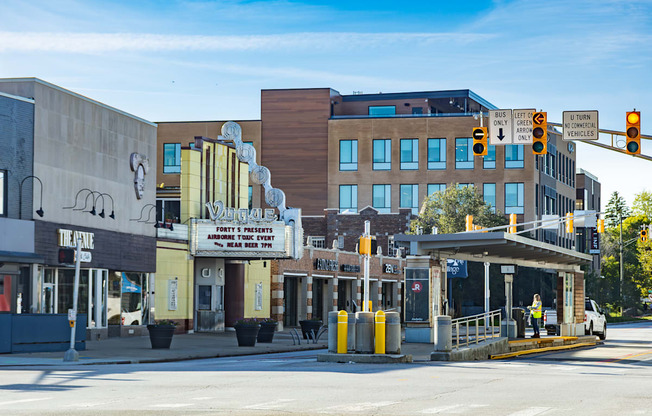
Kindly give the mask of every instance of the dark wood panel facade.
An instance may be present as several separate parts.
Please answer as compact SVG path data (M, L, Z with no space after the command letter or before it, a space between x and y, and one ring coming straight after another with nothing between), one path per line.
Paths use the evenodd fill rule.
M35 221L35 252L45 258L45 265L52 266L59 266L58 259L58 235L57 230L62 229L94 233L94 248L90 251L92 255L92 261L88 263L82 263L83 268L103 268L111 270L130 272L156 272L156 238L139 235L115 232L99 229L40 221Z
M261 94L262 148L262 164L271 170L271 185L286 192L288 206L301 207L303 215L321 215L327 203L328 163L328 122L331 112L331 88L284 90L263 90Z

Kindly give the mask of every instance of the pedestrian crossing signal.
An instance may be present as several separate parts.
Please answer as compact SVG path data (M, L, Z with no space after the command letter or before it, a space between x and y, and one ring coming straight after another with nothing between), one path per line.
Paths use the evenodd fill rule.
M648 230L646 229L642 229L640 232L640 241L644 243L646 243L648 240Z
M71 248L61 248L63 249L59 249L58 258L60 264L74 264L75 262L75 250Z

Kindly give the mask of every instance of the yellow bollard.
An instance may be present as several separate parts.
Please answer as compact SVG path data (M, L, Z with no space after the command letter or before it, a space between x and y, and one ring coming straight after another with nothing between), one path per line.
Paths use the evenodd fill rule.
M385 337L385 327L386 319L384 311L377 311L375 315L375 354L385 354L385 346L386 342Z
M337 354L345 354L348 352L347 347L348 325L348 313L342 309L338 313L337 336Z
M373 301L370 300L368 305L369 305L369 309L368 310L369 312L373 312L372 309Z

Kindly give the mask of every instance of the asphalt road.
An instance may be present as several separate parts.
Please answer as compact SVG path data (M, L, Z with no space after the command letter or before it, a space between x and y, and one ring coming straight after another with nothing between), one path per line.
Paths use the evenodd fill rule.
M226 415L420 415L429 414L534 416L539 415L652 415L652 323L610 327L606 344L594 348L511 360L456 363L426 363L383 365L316 363L316 351L155 364L87 366L71 368L21 368L0 370L0 415Z

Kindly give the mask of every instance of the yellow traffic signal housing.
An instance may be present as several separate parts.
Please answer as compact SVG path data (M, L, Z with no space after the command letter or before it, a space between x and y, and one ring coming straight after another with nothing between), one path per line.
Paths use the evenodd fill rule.
M533 128L532 133L533 139L532 150L534 155L543 155L547 154L547 112L533 112Z
M485 127L475 127L472 131L473 144L472 149L475 156L483 156L487 155L488 151L488 146L487 141L488 137L487 128Z
M640 232L640 241L644 243L646 243L648 240L648 230L646 229L642 229Z
M466 231L473 231L474 228L473 223L473 216L471 215L466 215Z
M509 215L509 222L510 226L509 229L509 233L515 234L517 231L517 227L515 226L517 223L517 214L513 213Z
M359 254L366 255L374 255L377 251L377 242L375 236L360 236L359 239L358 250Z
M574 230L573 213L568 212L566 215L566 233L573 233Z
M605 231L604 219L598 219L597 222L597 232L600 233L604 233Z
M640 140L641 136L640 125L640 112L636 111L626 113L626 149L627 154L640 154Z

